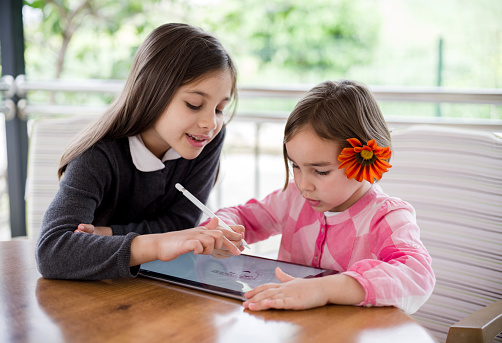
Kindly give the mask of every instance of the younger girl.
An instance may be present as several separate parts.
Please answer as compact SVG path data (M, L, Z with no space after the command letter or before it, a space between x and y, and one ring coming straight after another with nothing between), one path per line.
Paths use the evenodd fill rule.
M157 259L170 260L186 252L209 254L223 247L234 254L241 253L233 243L239 244L242 235L234 232L208 230L203 227L180 231L193 227L199 222L201 211L174 188L176 183L181 183L200 200L205 202L215 181L224 137L223 122L223 110L236 96L236 69L231 58L216 38L196 28L183 24L166 24L155 29L138 49L123 91L102 117L89 127L68 146L62 157L58 174L62 178L57 194L45 214L37 245L36 256L39 270L45 278L84 279L103 279L135 276L139 269L139 264ZM89 222L98 235L87 234L76 226ZM217 227L214 221L207 225L209 229Z
M282 283L262 285L246 293L245 307L251 310L280 309L303 309L332 304L371 306L395 306L409 313L415 312L429 297L436 281L431 266L431 258L420 240L414 210L411 205L397 198L388 197L375 182L390 168L391 142L389 131L375 99L366 87L355 82L354 81L324 82L313 88L296 106L286 122L283 149L287 173L284 190L274 192L261 201L251 200L244 205L220 210L216 214L229 225L243 225L246 229L245 239L250 243L263 240L273 235L283 234L278 257L282 260L336 270L339 274L313 279L294 278L277 269L275 274ZM288 180L290 166L293 171L294 181Z

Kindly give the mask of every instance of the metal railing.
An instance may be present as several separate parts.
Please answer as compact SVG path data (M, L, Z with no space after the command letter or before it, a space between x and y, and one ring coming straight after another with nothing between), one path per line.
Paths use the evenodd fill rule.
M104 93L112 95L118 94L124 86L124 81L118 80L61 80L29 81L22 75L15 79L9 76L0 77L0 92L3 96L3 101L0 101L0 113L4 113L6 121L16 116L27 121L33 113L38 116L71 115L92 115L97 116L105 111L107 105L89 106L52 104L48 103L39 104L27 102L27 95L31 92L43 91L52 92ZM460 89L436 87L403 87L369 86L378 101L408 103L432 103L436 104L449 103L502 105L502 89ZM260 157L265 149L260 142L260 132L265 124L283 124L290 113L274 111L241 111L237 112L235 121L252 123L255 127L254 146L249 146L247 152L253 157L254 169L254 192L253 196L258 197L261 183L260 170ZM502 120L463 119L459 118L433 117L385 116L390 128L397 128L417 124L444 125L502 132ZM264 87L239 87L239 98L244 99L265 98L288 99L299 99L314 85L304 84L287 85ZM221 191L216 190L216 207L221 206ZM0 173L0 177L5 178L5 173ZM280 146L275 153L280 154ZM19 99L16 104L14 97Z
M9 76L5 76L0 79L0 89L4 94L4 100L0 105L0 112L5 113L7 119L17 114L20 118L27 119L30 114L47 115L61 114L90 115L98 115L105 110L106 106L91 106L48 104L31 104L25 100L28 93L36 91L61 92L107 93L113 95L119 94L124 85L124 80L60 80L28 81L23 74L14 79ZM417 103L433 103L437 104L446 103L479 104L502 105L502 89L477 89L430 87L407 87L369 86L377 100L386 102ZM466 126L492 130L501 131L502 120L487 120L432 117L385 117L391 125L398 126L408 125L416 123L440 125ZM287 85L264 87L239 87L239 98L276 98L299 99L313 86L308 84L292 84ZM237 120L257 122L282 122L287 118L288 112L246 112L238 111ZM15 95L21 99L16 107L9 98Z
M385 101L408 102L453 103L488 104L502 105L502 89L491 89L487 88L481 89L451 88L440 87L370 86L370 88L378 100ZM2 78L0 82L0 91L13 90L20 98L24 98L29 91L76 92L95 92L117 94L123 88L124 80L63 80L29 81L25 79L24 75L20 75L14 81L8 76ZM299 98L314 85L308 84L294 84L287 85L264 87L239 87L239 96L246 98L258 97L279 98Z

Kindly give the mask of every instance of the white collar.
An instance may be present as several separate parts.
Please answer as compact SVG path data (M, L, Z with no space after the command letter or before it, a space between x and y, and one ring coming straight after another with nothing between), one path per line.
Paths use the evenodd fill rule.
M145 145L141 138L139 134L135 136L128 137L130 149L131 156L134 164L137 169L143 172L151 172L159 170L165 168L164 162L168 160L172 160L177 159L181 157L172 147L163 155L162 159L157 158Z
M336 212L326 211L325 213L324 211L324 215L327 217L330 217L335 216L343 212Z

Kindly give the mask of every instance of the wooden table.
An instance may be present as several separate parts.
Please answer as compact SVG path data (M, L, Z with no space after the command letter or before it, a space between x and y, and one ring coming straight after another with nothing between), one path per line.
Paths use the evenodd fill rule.
M434 342L428 332L415 321L396 308L366 308L332 305L304 311L279 311L251 312L244 309L239 301L143 278L95 281L46 280L38 273L34 256L34 243L28 240L0 241L0 342L225 342L238 343L249 342L258 343L275 342L403 342Z

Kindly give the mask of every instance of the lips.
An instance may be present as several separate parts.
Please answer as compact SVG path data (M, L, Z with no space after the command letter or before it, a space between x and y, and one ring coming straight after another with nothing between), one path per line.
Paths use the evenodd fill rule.
M306 202L312 207L318 207L320 205L321 201L319 200L314 200L307 198L305 198Z
M186 133L185 136L188 142L191 146L196 147L198 148L203 147L208 143L209 139L209 137L207 136L197 135L193 135Z

